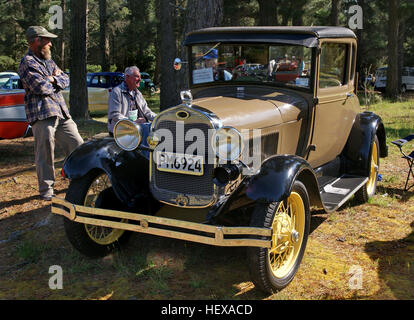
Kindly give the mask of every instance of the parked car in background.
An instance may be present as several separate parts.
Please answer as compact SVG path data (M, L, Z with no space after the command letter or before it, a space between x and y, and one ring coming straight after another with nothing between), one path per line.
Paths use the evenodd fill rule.
M89 111L92 112L97 112L99 113L106 112L108 107L108 100L109 94L112 90L112 89L120 84L124 81L124 74L120 72L99 72L95 73L87 73L87 80L88 93ZM156 91L156 87L148 73L142 72L141 74L142 80L139 89L144 90L148 89L151 93ZM62 92L66 103L69 107L69 92L70 88L67 88Z
M0 72L0 89L12 76L16 76L19 75L15 72L9 71L5 71L7 72Z
M120 72L99 72L95 73L88 73L87 76L87 86L91 88L112 88L118 85L124 81L124 74Z
M144 72L141 72L141 81L139 89L142 90L142 89L146 90L146 89L150 91L151 93L155 93L156 89L157 89L155 84L153 82L151 77L148 73Z
M404 93L408 90L414 90L414 68L412 67L404 67L402 71L401 83L401 87L400 89L402 93ZM386 88L387 78L387 68L386 66L384 67L378 68L375 75L376 80L375 85L375 90L384 92Z
M23 86L19 76L18 75L14 75L9 78L8 79L1 87L2 90L10 90L23 89Z
M14 90L8 91L0 92L0 139L11 139L29 136L31 135L31 127L27 121L24 104L24 97L25 93L24 90Z
M109 92L111 92L112 88L120 84L124 79L123 73L117 72L98 72L96 73L88 73L87 76L88 100L89 105L88 108L90 112L95 112L102 113L107 111L108 106L108 102ZM70 108L69 100L70 88L69 87L62 91L66 104Z
M189 33L184 42L188 49L189 90L181 92L182 104L161 111L151 123L138 124L128 119L119 120L114 129L114 137L92 139L74 150L65 162L63 170L70 183L65 199L53 197L52 212L64 216L64 228L70 242L80 252L91 257L104 257L114 248L125 244L131 231L219 246L245 246L247 255L246 262L255 286L267 292L279 291L293 280L304 255L311 226L311 206L327 212L334 212L354 196L357 202L365 202L375 194L379 169L379 158L387 156L385 128L380 117L372 112L361 111L356 91L355 63L357 48L356 34L347 27L224 27L202 29ZM273 57L299 56L305 61L310 61L305 74L287 62L280 72L295 74L291 77L264 76L253 72L248 79L215 77L214 68L204 62L206 55L214 50L218 65L225 65L229 71L235 69L242 58L252 66L268 65ZM176 58L174 69L180 70L182 61ZM253 71L264 70L254 66Z

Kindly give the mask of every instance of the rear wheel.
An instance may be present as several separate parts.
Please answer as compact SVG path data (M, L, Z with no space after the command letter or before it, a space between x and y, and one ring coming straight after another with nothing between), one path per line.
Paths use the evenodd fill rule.
M127 242L130 232L119 229L79 223L64 219L64 225L67 236L72 245L83 254L92 257L101 257L106 255L114 249L119 247ZM115 196L113 192L111 183L106 173L102 172L93 172L79 179L75 179L71 181L68 191L65 199L71 203L91 207L111 209L111 203L113 204ZM125 222L123 219L121 222Z
M376 135L374 141L372 145L372 150L370 164L370 172L368 180L365 185L358 190L355 194L356 201L360 203L364 203L375 194L377 185L379 166L379 141Z
M305 249L309 233L310 223L309 197L305 186L301 182L296 181L288 198L283 201L264 204L257 206L252 214L251 226L258 227L267 227L272 229L272 246L270 249L266 248L255 248L251 247L247 248L250 274L255 285L263 291L271 293L280 290L288 285L293 279L300 265Z

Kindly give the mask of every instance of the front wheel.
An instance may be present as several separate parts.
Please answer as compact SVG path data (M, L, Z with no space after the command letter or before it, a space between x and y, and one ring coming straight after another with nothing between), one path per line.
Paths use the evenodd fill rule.
M131 233L124 230L111 228L79 223L64 219L64 226L68 239L74 247L84 255L94 258L102 257L110 253L113 249L117 248L126 243ZM110 209L117 199L113 192L111 183L106 173L102 172L93 172L81 178L72 180L67 193L65 199L71 203L90 207Z
M266 292L271 293L281 290L289 284L293 279L298 269L304 254L310 227L310 209L308 193L305 186L299 181L295 181L290 194L287 199L280 202L273 202L256 206L252 214L251 226L258 227L266 227L272 229L272 248L257 248L249 247L247 250L250 274L255 285L260 289Z

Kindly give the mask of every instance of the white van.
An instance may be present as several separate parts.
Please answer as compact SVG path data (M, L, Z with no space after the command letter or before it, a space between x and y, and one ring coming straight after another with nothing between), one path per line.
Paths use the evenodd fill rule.
M408 90L414 90L414 68L412 67L404 67L402 73L401 90L402 94ZM387 76L387 67L380 67L382 68L378 68L375 75L376 79L375 86L375 90L381 91L385 91Z

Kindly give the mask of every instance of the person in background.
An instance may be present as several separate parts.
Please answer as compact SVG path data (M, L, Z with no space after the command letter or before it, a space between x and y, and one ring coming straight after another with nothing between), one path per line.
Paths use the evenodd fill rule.
M118 121L122 119L129 119L138 123L142 123L151 121L156 117L156 113L152 112L140 91L138 90L141 79L139 68L135 66L125 68L125 81L113 89L108 98L108 131L111 136L113 136L113 128Z
M41 199L50 201L54 194L53 188L55 179L54 157L55 141L62 147L67 157L74 149L84 142L78 131L76 124L72 119L61 92L69 85L69 78L56 64L52 59L50 50L52 46L51 39L58 36L47 31L43 26L30 26L25 33L29 46L28 52L21 60L18 71L22 83L25 90L25 109L28 122L31 124L34 137L36 170L38 179L39 191Z

